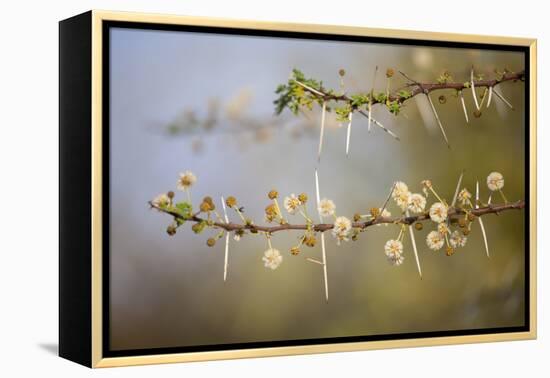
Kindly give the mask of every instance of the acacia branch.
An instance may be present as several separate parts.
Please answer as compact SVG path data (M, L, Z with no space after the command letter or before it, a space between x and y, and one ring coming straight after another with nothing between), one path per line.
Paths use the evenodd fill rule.
M470 82L447 82L443 83L431 82L421 83L404 76L411 82L406 87L412 87L410 94L406 96L398 94L399 90L393 93L388 96L387 100L391 102L396 101L401 104L419 94L427 94L433 91L448 89L452 89L460 91L470 87ZM501 83L509 81L524 81L525 77L525 70L518 72L504 73L500 79L480 80L473 82L475 87L492 88ZM305 90L313 96L321 98L326 101L346 102L350 103L353 101L347 94L337 94L331 93L322 88L316 89L302 85L302 83L298 82ZM371 104L385 103L385 101L380 101L375 98L371 98Z
M217 221L212 221L211 226L225 230L229 232L243 230L248 230L254 232L274 233L279 231L292 230L305 230L312 229L317 232L324 232L334 229L334 224L322 223L312 225L304 224L285 224L274 226L263 226L252 224L241 224L230 222L225 223ZM356 222L352 223L352 228L363 229L372 226L382 224L399 224L410 225L416 222L420 222L430 220L430 215L426 212L421 214L413 216L391 217L378 217L374 219L362 222ZM498 214L505 211L523 209L525 206L525 200L520 200L512 203L496 204L491 204L486 206L468 210L468 212L478 217L489 214ZM188 218L185 218L177 212L166 208L157 206L149 201L150 207L162 212L171 215L174 219L182 221L201 222L208 222L208 220L200 217L197 213ZM448 216L451 221L456 219L461 215L466 214L466 210L459 207L449 207L448 212Z

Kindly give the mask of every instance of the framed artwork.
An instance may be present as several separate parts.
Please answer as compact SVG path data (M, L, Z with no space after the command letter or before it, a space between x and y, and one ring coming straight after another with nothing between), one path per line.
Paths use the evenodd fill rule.
M304 25L158 15L92 11L60 22L60 355L83 365L97 367L524 339L536 338L536 40L319 25Z

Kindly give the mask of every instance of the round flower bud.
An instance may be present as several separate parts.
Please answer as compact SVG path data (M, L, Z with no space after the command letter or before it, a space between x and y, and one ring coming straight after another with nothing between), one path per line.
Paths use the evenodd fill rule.
M231 208L236 206L237 205L237 201L235 197L234 196L230 196L226 198L226 205Z
M392 68L388 68L386 71L386 77L389 78L390 78L394 76L395 72Z
M480 118L482 114L483 113L479 110L475 110L473 113L476 118Z
M468 216L468 220L470 221L474 221L475 219L475 215L471 213L469 213Z
M451 246L447 246L446 249L446 255L449 256L453 255L454 254L454 250Z
M371 214L373 218L377 218L380 214L380 209L378 208L371 208L370 210L370 214Z
M210 205L206 202L202 202L200 205L200 208L201 212L209 212L211 209Z
M172 191L169 191L167 194L168 198L173 199L175 195L176 194Z
M459 226L459 227L463 228L465 227L467 223L465 219L463 218L459 218L458 222Z
M423 224L419 222L416 222L415 225L415 229L419 231L423 229Z
M166 229L168 235L173 236L175 233L176 235L176 227L172 225L171 225L167 227L167 231Z
M212 247L216 244L216 240L214 238L210 238L208 239L207 240L207 246Z
M470 230L466 228L462 230L463 235L466 236L470 234Z
M274 190L269 191L268 196L268 198L273 200L274 199L278 197L278 194L277 190L276 190L272 189Z
M307 194L303 193L302 193L300 194L299 194L298 198L301 203L304 204L307 202L308 198Z
M304 244L309 247L314 247L316 243L316 238L313 236L306 236L306 238L304 240Z
M362 219L361 218L360 214L356 213L357 214L354 214L353 218L354 222L358 222Z
M345 76L346 72L344 69L340 69L338 72L341 77Z
M439 103L441 104L445 104L447 100L445 96L444 95L440 95L438 98Z

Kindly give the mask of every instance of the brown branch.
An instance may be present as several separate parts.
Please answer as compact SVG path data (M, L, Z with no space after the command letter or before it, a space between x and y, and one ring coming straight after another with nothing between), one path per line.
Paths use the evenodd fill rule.
M250 225L234 223L212 222L210 226L223 229L229 232L241 230L257 231L271 233L287 230L307 230L310 226L314 231L323 232L333 229L333 224L322 223L309 226L306 224L285 224L274 226L263 226L251 224ZM351 223L353 228L364 229L368 227L380 224L401 224L410 225L416 222L426 221L430 219L429 214L427 212L413 216L404 216L395 218L385 217L380 217L368 221ZM489 214L498 214L502 212L515 209L519 210L525 208L525 200L520 200L512 203L498 204L491 204L487 206L469 210L467 211L476 216L481 216ZM207 220L202 218L195 214L186 219L176 212L165 208L161 208L149 202L150 206L159 211L172 216L176 219L195 222L207 222ZM461 215L467 214L464 209L457 207L450 207L448 210L448 216L450 220L456 219Z
M469 87L469 81L465 82L428 83L424 83L418 82L409 78L405 75L406 78L412 82L407 85L409 87L414 87L410 92L411 96L400 96L397 92L389 95L388 100L391 102L396 101L399 103L403 103L407 100L421 93L427 94L433 91L447 89L453 89L460 91ZM516 73L505 73L500 79L482 80L474 81L474 86L488 88L493 87L501 83L509 81L523 81L525 78L525 71L521 71ZM332 100L339 102L350 102L353 100L345 94L339 95L329 93L322 89L317 90L306 86L302 86L305 90L314 96L319 97L326 101ZM382 102L372 98L372 105Z

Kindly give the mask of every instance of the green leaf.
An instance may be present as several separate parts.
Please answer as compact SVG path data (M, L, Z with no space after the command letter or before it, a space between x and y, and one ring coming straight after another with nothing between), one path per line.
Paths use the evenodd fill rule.
M175 204L175 212L179 214L184 222L186 220L189 219L192 215L192 206L190 203L186 202L180 202Z
M408 99L408 98L412 97L412 92L404 89L402 91L401 89L398 93L399 96L404 99Z

